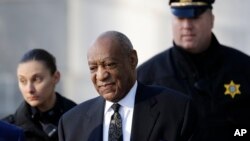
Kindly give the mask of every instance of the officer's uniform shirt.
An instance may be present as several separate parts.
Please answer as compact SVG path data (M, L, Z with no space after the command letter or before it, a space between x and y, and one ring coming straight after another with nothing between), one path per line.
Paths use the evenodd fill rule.
M200 117L201 127L200 131L203 139L206 140L223 140L227 139L230 140L235 136L233 136L236 129L246 128L250 130L250 116L248 107L250 107L250 57L237 50L221 45L213 35L211 44L208 50L202 54L194 55L189 54L176 46L173 47L155 56L143 64L138 69L138 81L147 84L153 84L166 86L182 92L192 97L197 106Z

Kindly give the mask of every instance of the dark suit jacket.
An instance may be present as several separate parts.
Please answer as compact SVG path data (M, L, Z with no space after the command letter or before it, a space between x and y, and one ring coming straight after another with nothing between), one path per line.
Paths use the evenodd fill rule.
M24 135L22 130L20 130L22 129L15 126L5 122L1 121L0 122L0 141L24 141Z
M196 118L194 110L190 99L179 93L172 90L161 87L151 86L146 86L138 82L138 87L136 93L132 127L131 136L131 141L157 141L161 140L170 141L188 141L194 131ZM103 137L103 124L105 101L102 97L98 97L82 103L63 115L59 123L59 141L102 141Z

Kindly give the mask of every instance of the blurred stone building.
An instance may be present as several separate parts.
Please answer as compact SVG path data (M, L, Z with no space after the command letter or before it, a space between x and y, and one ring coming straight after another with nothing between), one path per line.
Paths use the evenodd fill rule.
M131 40L135 48L138 52L139 60L139 64L155 54L167 48L172 44L171 25L170 21L171 17L168 5L168 0L0 0L0 105L0 118L8 114L13 113L22 100L22 97L18 88L16 76L16 68L19 60L26 51L33 48L43 48L54 54L57 59L57 63L62 77L57 89L62 94L78 103L98 95L91 83L86 58L86 53L87 49L93 40L101 33L108 30L117 30L126 34ZM216 0L214 7L215 21L214 32L220 42L238 49L250 55L250 27L248 26L250 18L250 8L249 10L250 1L246 0L237 1L233 0L223 0Z

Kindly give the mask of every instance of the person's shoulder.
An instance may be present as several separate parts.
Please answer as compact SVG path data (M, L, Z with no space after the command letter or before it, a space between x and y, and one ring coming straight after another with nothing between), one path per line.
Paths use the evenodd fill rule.
M93 106L96 106L96 104L100 104L102 100L103 102L104 100L101 96L97 96L97 97L87 100L79 104L80 105L76 107L87 109L85 110L87 110Z
M63 105L70 108L76 106L77 104L73 101L65 97L58 93L56 93L58 98L59 98L59 101L63 103Z
M222 51L224 58L223 56L224 67L222 67L226 70L228 70L233 71L231 70L237 71L241 71L243 75L243 72L248 75L250 70L250 56L246 54L241 51L231 47L225 46L223 46Z
M161 52L160 52L157 54L153 56L141 64L138 68L138 70L142 70L140 69L144 70L146 68L151 68L151 66L153 66L161 64L161 65L167 63L165 62L166 60L166 55L167 57L169 53L171 49L172 48L168 49L167 49Z
M180 92L170 88L164 86L154 85L147 85L141 84L145 86L144 91L148 92L146 93L150 93L154 96L160 98L158 99L165 101L163 100L172 101L170 100L179 101L189 101L190 99L190 97Z
M172 49L173 48L170 48L154 56L150 59L138 66L137 71L137 79L142 82L146 84L152 84L157 78L157 80L162 78L173 74L173 71L171 65L171 57L170 53Z
M98 104L102 98L99 96L94 98L93 98L89 100L87 100L72 108L68 111L65 113L64 113L62 117L65 118L67 118L78 115L84 115L87 111L92 109L92 107Z
M15 123L15 115L13 114L9 114L11 115L8 115L1 119L2 121L7 122L13 124Z
M222 50L223 48L223 53L227 56L230 58L228 59L233 58L231 59L239 58L235 60L238 60L243 61L250 61L250 56L237 49L230 47L222 45L223 46ZM243 59L245 60L240 60Z
M6 122L2 121L0 121L0 127L1 133L6 132L6 133L17 132L22 132L22 129L21 128Z
M11 124L15 124L18 125L23 123L26 118L26 116L28 112L28 104L24 101L21 102L21 103L13 114L8 115L1 119L2 121L7 122Z
M190 98L186 95L176 90L172 89L168 87L162 86L158 86L154 85L156 86L150 86L153 87L156 89L161 89L161 93L165 95L167 94L169 96L174 97L178 97L186 99L188 99Z
M166 87L155 85L145 85L145 86L141 92L140 100L144 100L157 103L158 106L159 104L159 107L168 107L167 109L172 111L173 110L181 111L185 109L186 106L191 104L192 103L192 99L188 96L177 91Z
M4 121L0 121L0 140L3 141L24 141L24 134L23 130L19 127L5 122Z

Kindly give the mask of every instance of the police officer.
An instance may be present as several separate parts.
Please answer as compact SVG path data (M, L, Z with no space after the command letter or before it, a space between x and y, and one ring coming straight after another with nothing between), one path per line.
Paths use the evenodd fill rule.
M19 88L23 96L24 100L13 115L8 116L4 120L8 122L16 125L20 127L24 130L26 141L58 141L58 135L57 128L59 120L63 113L64 113L76 105L74 102L64 97L55 91L55 85L59 82L60 78L60 74L56 66L56 61L53 55L43 49L33 49L26 52L21 59L19 64L17 68L17 75Z
M249 112L250 102L250 57L247 55L235 49L220 44L216 37L212 32L214 21L214 16L212 10L212 5L215 0L170 0L169 3L171 9L172 15L173 45L172 47L154 56L150 59L142 64L138 69L138 80L146 84L153 84L166 86L184 93L192 97L195 102L198 109L200 120L199 129L194 137L194 140L203 141L234 141L239 140L239 137L234 137L234 134L237 129L247 129L250 133L250 116Z

